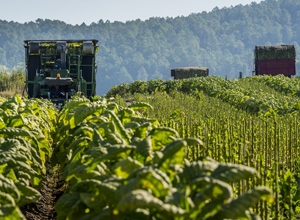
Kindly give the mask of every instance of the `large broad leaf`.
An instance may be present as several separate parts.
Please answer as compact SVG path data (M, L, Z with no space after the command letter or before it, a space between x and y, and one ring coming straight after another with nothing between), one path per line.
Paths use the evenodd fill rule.
M74 212L74 210L81 201L80 194L78 193L66 193L62 195L56 203L55 205L55 209L58 214L57 219L58 220L64 220Z
M0 145L0 151L3 153L14 153L21 152L26 154L30 153L28 148L24 147L26 146L21 145L20 141L14 138L10 139L8 139ZM1 158L1 154L0 156Z
M6 124L2 118L0 116L0 129L2 129L6 127Z
M136 116L131 116L130 119L130 121L135 122L137 122L141 124L144 123L149 122L153 124L154 125L159 125L158 121L157 120L157 119L148 118Z
M153 108L150 104L143 102L135 102L133 103L127 107L134 110L142 110L149 109L153 109Z
M185 140L177 140L166 146L166 148L162 150L163 156L158 163L158 167L161 167L162 165L162 168L167 170L168 169L170 165L174 165L178 164L179 165L183 165L183 159L184 159L186 155L185 153L185 149L187 146L187 144Z
M123 178L127 178L133 170L137 169L143 166L142 164L135 160L134 161L131 157L127 157L129 158L124 159L121 161L115 164L112 168L114 173L120 177Z
M86 193L82 193L81 191L80 196L81 200L87 205L87 207L97 210L101 209L105 207L106 207L107 203L107 198L102 194Z
M207 175L214 171L218 166L218 163L206 161L194 161L189 165L185 165L185 166L180 176L182 183L188 184L193 180L199 177L202 177Z
M5 205L7 204L15 206L15 202L14 198L10 195L6 193L2 192L0 192L0 205L1 203L0 207L1 205Z
M260 199L265 200L271 202L273 202L272 192L269 188L265 187L256 187L258 188L254 189L248 191L234 200L226 204L223 204L222 209L217 213L213 216L207 218L208 220L219 219L239 219L239 217L245 216L245 212L251 207L255 205Z
M114 182L104 183L100 181L89 179L88 180L84 180L76 184L72 187L70 191L74 193L76 192L80 193L81 197L84 192L85 194L85 202L88 203L87 198L88 197L90 197L90 195L94 195L90 198L92 200L90 201L89 201L89 206L93 208L94 205L91 205L90 203L91 202L97 199L101 200L100 204L102 204L104 208L107 204L112 204L119 199L119 195L116 194L117 190L117 189L120 185L120 183ZM97 207L100 208L102 207Z
M121 199L113 212L114 214L118 214L119 212L128 213L134 212L136 209L140 208L145 209L154 210L160 213L162 216L167 217L173 218L179 216L183 217L187 215L187 214L184 210L179 207L164 203L164 202L150 194L150 193L144 190L135 190L130 192L129 192L123 197Z
M21 196L19 201L18 201L17 205L20 206L31 203L35 203L41 198L41 194L35 189L29 186L24 185L20 183L16 183L16 187L18 188L20 192L20 196Z
M74 140L68 147L67 151L74 150L75 150L80 146L89 144L87 143L91 141L93 141L88 137L79 137L81 138L74 139Z
M213 213L221 209L222 204L227 201L233 198L233 192L231 186L228 184L219 180L211 178L212 177L200 177L202 178L198 178L192 182L192 190L196 185L196 190L199 193L194 196L195 192L194 194L193 191L191 196L195 205L196 208L200 206L202 210L198 218L203 218L209 213Z
M44 152L47 156L51 157L52 153L51 148L49 141L45 138L43 137L39 137L38 139L37 137L39 144L40 150Z
M18 140L20 143L21 144L30 150L31 154L33 163L33 165L38 167L42 169L45 169L44 165L41 158L37 152L39 152L34 148L33 148L31 144L30 145L29 141L22 137L18 136L16 137L15 137L12 139Z
M158 169L151 166L145 166L147 167L142 167L132 172L128 178L126 179L129 181L127 185L120 187L119 193L120 195L124 195L129 191L140 189L150 190L151 191L153 195L162 199L168 194L171 188L171 182L169 178L165 173Z
M87 126L80 126L78 129L77 128L73 134L73 138L77 138L75 137L78 136L82 134L85 134L83 135L90 137L88 138L92 138L94 130L92 130L94 129Z
M79 106L74 109L74 115L71 119L70 121L71 129L73 128L89 116L97 112L100 114L104 112L106 108L106 106L104 105L100 105L96 103L91 103L87 104L84 104Z
M26 220L25 216L23 214L20 210L20 209L14 206L10 205L6 205L4 206L0 206L0 216L3 215L5 216L1 217L1 220ZM5 214L10 213L7 215Z
M10 124L9 122L8 127L22 127L23 125L29 123L25 121L28 121L25 119L24 118L22 115L17 115L10 118Z
M235 164L226 164L220 163L216 169L211 173L211 177L221 180L228 183L235 182L237 182L241 180L246 179L250 177L257 176L258 174L258 172L253 168L246 166Z
M125 140L127 144L129 144L129 140L130 138L127 132L123 126L120 120L113 111L107 110L106 109L106 113L110 114L113 121L115 125L116 129L120 134L122 139L124 139Z
M137 160L141 162L145 162L145 158L151 156L152 150L152 145L151 136L149 136L144 139L137 138L137 137L132 140L131 145L135 145L136 147L136 151L137 155L136 156Z
M39 146L39 144L37 138L29 131L25 129L21 128L11 128L7 127L7 128L0 129L0 134L4 135L8 137L14 137L18 136L25 137L31 139L36 146L39 153L41 153ZM45 157L42 157L42 159L45 163Z
M38 176L38 173L32 169L32 168L28 162L26 161L22 161L22 159L27 158L22 155L12 154L10 155L7 156L9 157L1 158L0 159L0 164L7 164L7 169L12 169L15 171L23 171L29 174L33 178Z
M175 136L176 138L179 136L177 131L171 128L165 127L159 127L151 130L148 135L151 136L152 136L152 144L153 150L158 150L163 146L167 145L173 142Z
M146 122L135 128L135 132L134 133L133 138L136 137L143 139L146 138L148 130L150 130L152 125L150 122ZM132 123L134 123L133 121Z
M94 169L98 163L99 164L100 162L104 162L108 160L112 160L116 161L122 159L124 159L128 157L130 152L136 149L136 146L126 145L122 145L116 144L118 145L108 145L102 146L107 148L107 154L105 154L93 160L89 169L89 171Z
M65 125L61 126L60 126L57 132L56 133L55 142L58 142L62 137L63 139L63 137L67 132L70 128L70 124Z
M101 141L103 141L104 140L100 133L99 133L97 129L94 128L94 132L92 140L93 140L94 146L100 146L101 145Z
M7 166L7 164L1 164L0 167L0 173L1 175L4 171L4 170Z
M19 201L20 197L20 194L18 189L15 185L13 181L7 178L0 174L0 192L6 193L12 196L13 197L15 201Z

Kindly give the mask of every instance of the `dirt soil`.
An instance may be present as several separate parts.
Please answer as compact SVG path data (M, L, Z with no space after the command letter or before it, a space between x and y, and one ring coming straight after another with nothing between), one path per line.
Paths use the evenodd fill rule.
M61 179L61 175L58 167L52 169L49 162L46 167L47 171L46 175L46 179L42 183L42 187L40 192L42 196L40 200L36 203L33 203L25 205L20 208L26 219L31 220L55 220L57 215L55 211L54 206L58 199L63 194L67 187L65 182Z

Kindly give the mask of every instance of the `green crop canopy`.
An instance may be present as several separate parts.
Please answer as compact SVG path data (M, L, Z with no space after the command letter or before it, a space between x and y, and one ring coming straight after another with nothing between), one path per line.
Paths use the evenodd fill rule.
M276 45L274 46L256 46L255 49L255 59L258 60L277 59L293 59L296 57L296 53L295 46L293 45Z

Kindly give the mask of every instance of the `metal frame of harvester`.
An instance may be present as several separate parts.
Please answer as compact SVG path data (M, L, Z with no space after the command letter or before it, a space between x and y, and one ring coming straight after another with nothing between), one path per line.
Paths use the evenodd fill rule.
M77 92L81 92L85 97L90 98L96 95L96 67L95 55L98 49L97 45L98 40L93 39L89 40L24 40L26 71L26 90L29 98L43 98L50 99L54 104L63 105L66 100ZM55 85L59 85L65 92L65 97L51 97L51 90Z

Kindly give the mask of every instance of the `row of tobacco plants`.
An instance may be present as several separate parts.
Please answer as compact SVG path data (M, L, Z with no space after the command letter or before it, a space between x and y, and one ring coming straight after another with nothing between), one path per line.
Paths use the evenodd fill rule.
M127 99L138 101L145 101L154 106L143 114L158 119L160 124L175 129L181 138L190 137L200 138L204 143L204 148L194 147L190 148L188 155L191 160L201 157L210 157L219 162L228 163L243 164L254 168L260 172L260 178L252 178L233 186L238 195L246 189L250 189L259 185L269 186L275 194L275 200L272 206L262 201L252 209L266 219L290 219L299 217L300 211L299 205L300 197L300 143L299 139L300 129L298 110L299 102L297 95L298 88L296 82L299 78L294 78L270 77L258 77L246 78L232 81L220 79L215 80L223 83L221 87L225 94L229 94L236 90L241 91L251 91L255 94L261 94L260 100L271 98L279 100L290 100L295 103L292 111L279 111L280 109L289 108L284 101L274 103L270 102L270 107L262 109L259 102L256 107L258 111L249 111L255 108L255 100L248 103L251 108L241 108L239 103L246 103L249 98L243 93L241 101L231 102L235 99L227 101L223 95L215 95L205 90L194 90L204 85L198 85L199 82L208 82L208 79L191 79L171 82L180 86L172 88L166 82L162 82L155 93L150 94L136 93L130 97L125 93ZM116 96L119 104L125 106L124 101L120 97ZM130 88L138 83L126 85ZM177 92L173 92L177 87ZM228 92L225 90L233 90ZM216 94L220 94L217 90Z
M180 139L178 133L174 128L160 126L157 120L141 116L143 111L152 109L152 105L142 102L138 102L122 107L103 98L97 98L92 102L84 98L77 96L65 105L58 117L51 161L52 166L59 164L65 181L69 181L69 188L60 198L55 206L58 215L57 219L176 219L257 219L257 215L250 209L261 199L269 203L273 201L271 189L264 187L254 187L237 195L233 187L242 181L260 175L255 169L247 166L227 163L220 163L207 157L192 159L187 156L191 148L196 147L203 149L204 145L200 139L186 137Z
M13 97L8 99L0 99L0 219L26 219L20 210L23 205L37 202L41 196L40 192L41 184L44 179L46 172L45 165L47 158L51 157L52 153L51 145L53 141L52 136L55 131L54 129L56 121L56 112L52 104L45 100L30 99L20 98L17 94Z
M136 93L145 93L152 94L157 91L161 91L170 94L174 94L178 92L181 92L192 95L197 96L202 92L211 97L215 97L230 104L236 108L255 114L259 112L270 112L281 115L289 113L298 112L300 108L300 99L297 97L285 96L275 97L274 94L265 93L264 91L256 89L247 89L240 85L239 82L245 80L229 80L216 76L209 77L200 77L178 80L168 80L164 81L158 80L151 80L147 82L140 81L136 81L130 84L121 84L121 85L112 87L107 94L107 97L114 97L118 95L122 96L129 93L133 94ZM259 81L259 77L255 78L246 78L248 82ZM297 81L297 78L292 78L291 80ZM280 79L280 76L276 77Z

